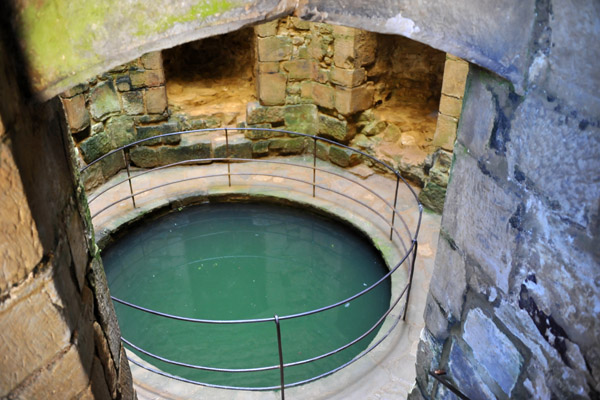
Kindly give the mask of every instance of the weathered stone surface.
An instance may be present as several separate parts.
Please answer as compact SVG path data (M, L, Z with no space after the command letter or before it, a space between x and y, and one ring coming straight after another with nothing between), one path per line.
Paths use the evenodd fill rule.
M7 289L27 276L40 261L42 257L42 247L38 237L37 229L32 217L27 201L20 175L11 153L6 145L0 141L0 205L0 235L4 238L11 238L11 241L4 240L0 241L0 258L2 262L0 266L0 274L2 278L0 282L0 293L5 293ZM0 138L3 129L0 123Z
M76 85L62 93L61 96L63 98L69 98L85 92L89 89L89 85L85 84L80 84Z
M303 20L299 18L295 17L290 17L290 21L296 29L301 30L309 30L311 27L311 22Z
M254 30L256 34L260 37L262 37L275 36L277 32L277 29L279 21L278 19L254 26Z
M273 105L282 105L285 104L287 76L282 73L274 73L272 74L258 74L258 91L260 102L264 105L270 106Z
M335 97L336 93L334 88L330 86L322 84L317 83L313 83L311 96L314 101L318 106L323 107L329 109L335 109Z
M103 120L111 113L115 113L120 111L120 103L113 84L112 81L107 81L99 84L90 90L90 113L95 120Z
M122 400L137 400L137 396L133 387L133 381L132 377L131 372L125 351L124 347L121 345L121 354L120 358L121 362L119 369L118 384L118 389Z
M124 92L122 95L123 109L127 115L138 115L143 114L145 110L144 108L143 93L140 91L132 91L128 92Z
M448 373L452 378L451 382L470 398L475 399L491 399L496 398L485 383L480 379L480 375L465 352L457 342L453 340L450 350L448 366ZM438 384L438 393L443 386Z
M341 113L345 115L351 115L369 108L373 105L374 90L372 85L365 84L361 86L353 88L336 87L335 92L335 108Z
M86 139L80 143L79 147L81 151L82 156L85 162L89 164L92 161L107 153L111 150L111 138L107 133L103 131Z
M3 373L3 377L0 381L0 396L5 397L10 390L35 370L46 364L63 349L69 346L72 332L60 311L60 307L64 306L56 287L49 277L43 278L31 281L12 291L12 299L3 302L0 306L0 317L4 326L0 331L0 369Z
M132 85L131 80L129 74L125 74L125 75L118 76L115 81L116 81L116 86L118 91L123 92L124 92L128 91L132 89Z
M175 121L171 121L160 125L144 126L137 127L137 135L136 140L141 140L149 138L155 136L179 131L179 124ZM147 141L143 142L143 145L149 146L153 146L159 144L176 144L180 143L181 139L181 135L171 135L165 137Z
M358 86L365 82L366 78L366 70L363 68L353 69L349 69L339 68L334 66L331 71L330 79L332 83L350 88Z
M318 134L319 124L319 120L316 106L311 104L287 106L284 109L284 118L286 129L296 132L314 135Z
M214 139L213 141L214 157L219 158L231 157L234 158L243 158L248 159L252 158L252 142L244 137L244 135L238 134L231 135L230 133L228 151L226 144L226 139L224 135Z
M156 52L145 53L140 59L141 62L144 68L154 70L163 68L162 55L160 51L154 51Z
M211 154L211 142L209 138L195 138L191 140L188 138L183 138L179 146L161 146L155 147L139 146L132 149L130 153L131 161L136 165L143 168L150 168L158 166L170 164L182 161L197 159L203 159L210 158Z
M114 176L118 172L122 169L126 167L125 161L123 157L123 152L119 151L108 156L103 159L99 162L99 166L102 174L103 180L107 180Z
M248 102L246 110L246 121L249 125L269 123L274 123L283 122L284 118L284 108L276 106L270 107L266 106L262 106L257 102Z
M259 130L248 130L244 132L246 137L253 140L265 139L282 136L285 134L281 132L267 130L263 130L257 129ZM256 128L262 128L269 129L271 128L271 124L256 124L249 127Z
M94 357L94 360L91 373L91 388L95 399L111 399L112 397L108 388L105 378L104 370L103 369L102 364L98 357Z
M442 353L443 343L438 341L426 328L423 328L420 333L420 339L416 356L417 360L416 367L417 379L419 383L429 382L426 388L423 388L426 393L431 393L433 385L429 377L429 371L441 368L440 367L440 360Z
M466 79L469 69L469 64L464 61L458 61L450 59L447 59L445 65L442 89L442 94L443 94L457 98L462 98L464 95Z
M271 139L269 146L269 149L282 155L302 154L306 148L307 143L306 141L307 139L303 137L298 137L294 138L281 138Z
M329 160L329 150L331 145L329 143L319 140L317 140L317 157L322 160L327 161Z
M112 398L116 398L117 386L117 371L111 355L109 346L103 331L100 325L94 321L93 326L93 330L96 353L98 354L102 364L107 385Z
M258 62L258 73L261 74L266 74L275 73L280 71L280 63L278 62Z
M429 180L425 185L422 191L420 192L418 197L423 206L432 211L436 213L441 214L443 210L446 193L446 188Z
M261 62L289 60L292 53L292 47L291 38L287 36L271 36L273 37L257 38L258 54L258 58Z
M89 114L85 104L85 100L84 95L80 94L70 98L61 99L66 115L68 124L71 132L78 132L89 126L90 120Z
M519 376L523 362L523 358L517 349L511 342L506 335L502 333L490 318L483 313L481 309L477 309L470 310L465 321L463 338L465 342L472 350L475 361L486 370L490 377L497 383L507 396L509 396Z
M433 165L429 172L430 181L435 184L442 187L447 187L452 160L452 154L443 150L439 150L436 154L436 157Z
M267 156L269 153L269 149L270 141L268 140L260 140L252 143L252 153L253 157L260 157Z
M457 119L443 114L438 114L438 117L436 129L433 140L433 145L443 148L445 150L452 151L454 148L454 143L456 139L456 135L458 122Z
M105 133L110 139L112 144L111 148L116 148L124 146L135 141L135 130L133 118L122 115L120 116L114 116L107 120L105 127Z
M168 104L167 97L166 89L163 85L158 87L149 88L145 91L146 107L146 112L150 114L162 114L166 109Z
M361 132L362 133L367 136L375 136L381 133L388 127L388 123L385 121L373 121L365 125Z
M331 145L329 149L329 160L333 163L342 167L346 168L357 164L360 160L359 154L349 149L343 148L333 145Z
M337 118L333 117L323 114L319 114L319 136L321 136L336 140L337 142L347 143L352 137L351 130L349 130L348 125L346 121L342 121Z
M298 59L284 62L283 65L284 70L288 72L288 78L292 80L302 80L310 78L313 74L314 65L311 61L304 59Z
M462 106L462 99L460 99L442 94L440 100L440 104L439 109L441 113L454 118L460 118Z
M335 25L334 28L334 57L333 59L335 66L342 68L357 68L366 65L371 64L375 59L377 44L375 35L371 32Z
M84 228L79 212L72 212L69 218L67 228L67 236L72 260L73 260L75 276L80 290L83 290L89 259L86 236L83 234Z
M165 81L164 73L162 69L155 70L134 70L130 71L130 75L131 85L133 89L140 89L148 87L155 87L159 86L164 85Z

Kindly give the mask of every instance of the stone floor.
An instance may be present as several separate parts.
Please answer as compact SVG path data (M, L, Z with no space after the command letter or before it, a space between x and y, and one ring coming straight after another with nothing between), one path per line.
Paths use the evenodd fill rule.
M397 231L393 243L389 241L391 211L386 203L393 203L396 184L395 178L372 173L367 167L359 166L347 171L324 162L318 162L315 182L317 186L313 199L311 182L313 178L312 157L299 156L256 161L231 165L231 187L228 181L226 164L215 164L171 167L146 174L141 171L132 171L132 184L137 207L133 208L127 181L94 198L108 187L124 180L126 176L124 170L109 182L88 195L98 243L106 243L119 226L142 217L150 211L171 204L176 207L192 202L212 201L214 197L229 196L244 198L249 196L303 203L344 219L366 233L381 251L389 265L395 265L410 246L418 221L418 209L411 190L401 183L398 193L398 214L394 225ZM434 260L440 224L440 216L424 212L420 226L418 254L406 321L400 321L384 342L357 362L323 379L294 388L286 389L285 396L289 399L405 399L415 379L415 358L420 331L423 326L423 312ZM132 364L132 372L139 399L280 399L280 392L247 392L208 388L172 380L147 371ZM407 281L409 263L405 263L395 274L392 283L392 299L402 290ZM385 321L378 335L382 336L401 312L402 301ZM285 166L279 162L292 163ZM167 184L182 179L179 183Z

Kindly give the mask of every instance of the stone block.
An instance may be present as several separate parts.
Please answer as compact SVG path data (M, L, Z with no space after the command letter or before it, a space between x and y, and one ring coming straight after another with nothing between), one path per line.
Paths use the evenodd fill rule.
M279 20L276 19L265 23L254 26L254 30L257 36L261 37L262 38L271 36L275 36L277 33L277 31Z
M269 145L269 149L278 153L282 155L287 155L302 154L306 148L307 144L307 139L304 137L297 137L295 138L282 138L272 139Z
M311 61L304 59L298 59L284 62L283 65L284 70L288 72L288 78L292 80L300 80L309 79L313 74L313 69L315 66Z
M331 146L329 143L323 141L317 140L317 158L318 158L324 161L328 161L329 159L329 150Z
M377 43L375 34L357 29L344 27L340 30L338 25L334 30L334 52L333 61L335 66L342 68L356 68L373 63L375 59L376 49Z
M318 83L312 83L312 98L317 105L324 108L329 109L335 109L335 98L336 92L334 88L330 86Z
M367 136L374 136L380 134L384 132L388 126L388 123L385 121L374 121L367 123L364 127L361 132L362 133Z
M313 69L313 74L312 79L317 82L320 83L328 83L330 80L330 71L327 69L322 68L318 68L318 66L315 66L317 67Z
M335 140L339 142L346 143L352 138L351 132L352 131L348 129L348 125L346 121L342 121L337 118L322 114L319 114L319 136L321 136Z
M258 62L258 73L261 74L267 74L279 72L280 68L280 63L278 62Z
M249 139L253 140L268 139L273 137L277 137L284 136L284 133L276 131L264 130L245 130L245 136ZM248 127L257 128L265 128L270 129L272 124L255 124Z
M98 357L94 357L94 360L91 373L91 387L94 399L111 399L112 397L109 390L106 382L104 370L101 362Z
M314 84L314 82L308 80L306 81L301 82L300 87L300 94L301 102L304 103L311 103L313 102L312 95L312 88Z
M452 97L442 94L440 100L440 104L439 109L440 113L444 114L448 116L456 118L460 118L462 106L462 100L454 97Z
M447 187L452 160L452 153L450 153L440 149L437 153L435 161L432 167L429 172L430 180L433 183L442 187Z
M445 65L442 87L442 94L462 99L464 95L466 80L469 69L469 66L467 62L447 59Z
M87 243L84 227L81 217L78 211L73 211L69 217L66 231L71 254L71 258L73 261L75 276L78 284L78 288L82 290L84 285L89 259Z
M290 17L290 20L292 24L296 29L301 30L309 30L311 27L311 23L312 22L303 20L297 17Z
M310 41L308 45L308 53L309 57L313 59L318 61L322 61L324 57L327 53L328 47L329 46L322 36L318 34L314 33L310 37Z
M302 104L300 105L285 106L284 111L284 118L286 129L290 130L290 131L314 135L318 134L319 124L319 120L316 106L312 104Z
M131 83L133 89L139 89L149 87L155 87L159 86L164 85L165 81L164 71L161 68L156 70L134 70L130 71L130 75Z
M284 107L274 106L262 106L257 102L248 102L246 109L246 121L249 125L269 123L276 123L283 122L284 118Z
M109 114L119 112L121 109L120 103L112 81L108 81L99 84L90 90L90 112L93 118L98 121L105 119Z
M136 116L134 117L134 121L138 124L146 124L159 122L167 120L169 117L168 110L165 110L163 113L159 114L149 114L151 115L145 114L140 116Z
M334 66L331 70L330 79L332 83L350 88L358 86L362 84L366 81L366 70L363 68L351 69L339 68Z
M420 202L422 203L424 207L438 214L442 214L445 200L446 192L446 187L437 184L431 181L425 183L424 189L420 192L418 197Z
M116 148L121 147L133 142L136 138L133 118L128 116L114 116L107 120L105 127L105 132L110 139L112 144L111 148Z
M89 114L85 102L84 94L80 94L70 98L62 99L63 107L65 111L67 122L71 132L79 132L89 126L90 122Z
M131 115L139 115L144 113L144 108L143 93L140 91L132 91L128 92L124 92L122 95L123 106L123 110L126 114Z
M67 90L61 94L62 99L63 98L68 98L73 97L79 94L81 94L89 90L89 85L84 83L85 84L79 84L70 89Z
M289 60L292 54L293 45L292 47L291 37L286 36L272 36L263 38L259 37L257 40L258 52L258 60L262 62L277 61Z
M335 92L335 107L342 115L351 115L361 111L363 111L373 106L374 90L373 85L366 84L361 86L353 88L336 87Z
M176 120L171 122L160 124L161 125L143 126L137 127L137 135L136 140L141 140L160 135L179 131L179 125ZM143 142L143 145L152 146L159 144L176 144L180 143L181 139L181 135L172 135L164 137Z
M111 143L111 139L106 132L101 132L86 139L79 144L79 148L83 157L84 161L88 164L94 160L109 152L112 147Z
M118 91L123 92L125 92L131 90L132 86L131 81L129 74L123 74L125 75L118 76L115 81L116 81L116 86Z
M102 173L102 177L106 180L114 176L117 172L126 167L125 160L124 160L122 151L120 151L115 153L108 156L101 161L99 163Z
M331 145L329 149L329 160L333 163L344 168L353 166L359 163L360 159L360 155L352 150L333 145Z
M9 288L27 276L39 263L43 254L42 246L39 240L37 229L29 208L20 175L8 146L0 141L0 205L0 235L5 238L0 246L0 258L2 262L0 266L0 293L6 293ZM4 241L10 238L10 242Z
M269 149L270 141L268 140L258 140L260 141L253 142L252 145L252 153L253 157L260 157L267 156L269 153Z
M146 107L146 112L149 114L162 114L166 110L168 105L166 89L163 85L158 87L149 88L145 91Z
M229 148L227 152L227 145L225 135L219 136L213 140L214 157L219 158L224 158L228 156L234 158L239 158L248 159L252 158L252 142L244 137L244 135L238 134L230 135L229 136Z
M0 382L0 397L4 397L19 383L39 367L46 364L62 350L69 346L72 332L63 316L61 308L65 306L50 276L43 276L11 290L11 298L0 305L0 317L2 321L2 328L0 332L0 369L3 373Z
M101 327L95 320L93 323L93 332L96 351L102 364L104 372L105 379L107 383L107 387L111 393L112 398L116 398L117 384L117 373L107 340Z
M450 151L454 150L454 143L456 140L458 121L457 119L443 114L438 114L436 130L434 134L433 142L432 142L434 146L440 147L445 150Z
M474 368L473 363L474 360L470 359L467 354L455 340L453 340L450 349L448 364L448 374L452 379L454 385L471 399L493 399L497 398L483 381L480 376L477 369ZM439 398L440 393L439 391L442 385L438 385L438 392L434 398Z
M143 168L151 168L183 161L195 159L206 159L211 157L211 140L207 137L205 138L198 138L191 141L186 140L182 140L179 146L161 146L155 147L139 146L131 150L130 155L132 163Z
M473 353L474 362L484 368L488 374L500 387L503 391L505 395L509 396L519 377L523 363L523 358L516 347L509 339L481 309L478 308L470 310L465 321L463 338L466 344L472 349Z
M285 74L279 73L272 74L258 74L258 93L261 104L269 106L272 105L283 105L285 102L287 78Z
M155 52L146 53L140 58L142 65L145 69L155 70L163 68L162 56L161 51L153 51Z

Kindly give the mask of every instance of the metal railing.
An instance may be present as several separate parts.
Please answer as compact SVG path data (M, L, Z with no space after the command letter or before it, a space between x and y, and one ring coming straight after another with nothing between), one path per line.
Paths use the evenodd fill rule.
M185 382L216 388L258 391L281 389L281 398L285 399L285 389L308 383L329 375L353 363L367 354L387 338L400 321L406 318L418 246L418 237L422 215L422 207L415 192L399 173L387 164L364 152L322 137L283 130L260 128L216 128L168 133L137 141L109 152L81 169L82 174L95 164L122 151L127 177L107 185L89 198L89 205L99 200L102 196L126 182L128 183L129 194L107 204L93 214L92 219L119 203L131 201L133 208L139 207L135 198L151 191L171 185L200 179L227 178L227 184L232 187L232 177L245 177L258 176L283 179L312 186L312 197L316 197L319 189L355 203L379 218L381 223L389 227L389 241L399 248L399 260L390 266L389 272L372 285L341 301L315 309L299 313L268 318L229 320L218 320L191 318L165 313L137 305L112 296L113 301L128 307L163 318L201 324L242 324L275 323L279 360L278 364L263 367L228 369L182 363L150 352L122 337L122 341L131 348L147 356L169 364L199 370L228 373L247 373L274 370L280 370L280 385L264 387L242 387L219 385L196 381L173 375L131 359L129 361L143 368L163 376ZM339 307L370 292L392 276L402 266L407 264L408 280L396 298L391 301L388 309L371 328L353 340L338 348L315 357L293 362L285 363L280 325L283 321L305 317ZM213 132L221 132L225 134L226 157L193 158L132 172L130 150L135 147L171 136ZM282 159L235 158L231 156L229 135L235 131L241 132L250 130L269 132L273 134L304 138L309 144L312 140L312 166ZM381 194L364 184L332 169L318 166L318 141L342 148L374 164L395 177L394 201L389 201ZM349 361L331 370L308 379L291 383L285 383L285 368L314 362L337 354L362 340L378 328L396 307L403 297L405 301L402 309L394 320L389 329L367 348ZM132 181L168 168L207 163L227 163L227 172L176 179L134 192ZM348 181L365 190L389 210L390 216L385 216L372 205L317 181L317 173L332 176L341 181ZM232 172L231 165L250 162L312 170L312 181L273 172ZM410 191L418 210L417 222L412 232L397 208L399 187L402 182ZM396 228L397 221L401 221L410 241L409 247Z

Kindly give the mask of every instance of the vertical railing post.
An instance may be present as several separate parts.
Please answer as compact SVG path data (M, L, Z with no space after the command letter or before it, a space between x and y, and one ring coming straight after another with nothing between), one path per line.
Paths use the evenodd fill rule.
M282 345L280 325L278 314L274 316L274 321L276 325L277 337L278 344L279 362L280 376L281 398L283 400L285 400L285 396L284 371L283 357L282 350Z
M228 134L228 129L226 128L225 127L226 145L226 153L227 163L228 179L228 183L230 188L231 186L231 182L230 163L229 159L230 155L229 145Z
M393 240L393 235L395 219L398 194L400 179L399 175L397 175L397 179L396 183L395 194L392 212L392 216L390 232L390 240Z
M313 138L314 142L313 151L313 198L315 197L315 193L316 175L316 169L317 149L317 139L315 138Z
M418 242L416 239L412 241L414 245L413 248L413 254L410 271L409 278L409 282L406 295L406 299L403 317L404 322L407 314L409 300L412 284L413 278L416 259L418 247Z
M127 174L128 178L128 181L133 207L137 209L135 199L133 193L131 178L130 170L129 157L129 148L124 148L123 151L123 157L126 167Z

